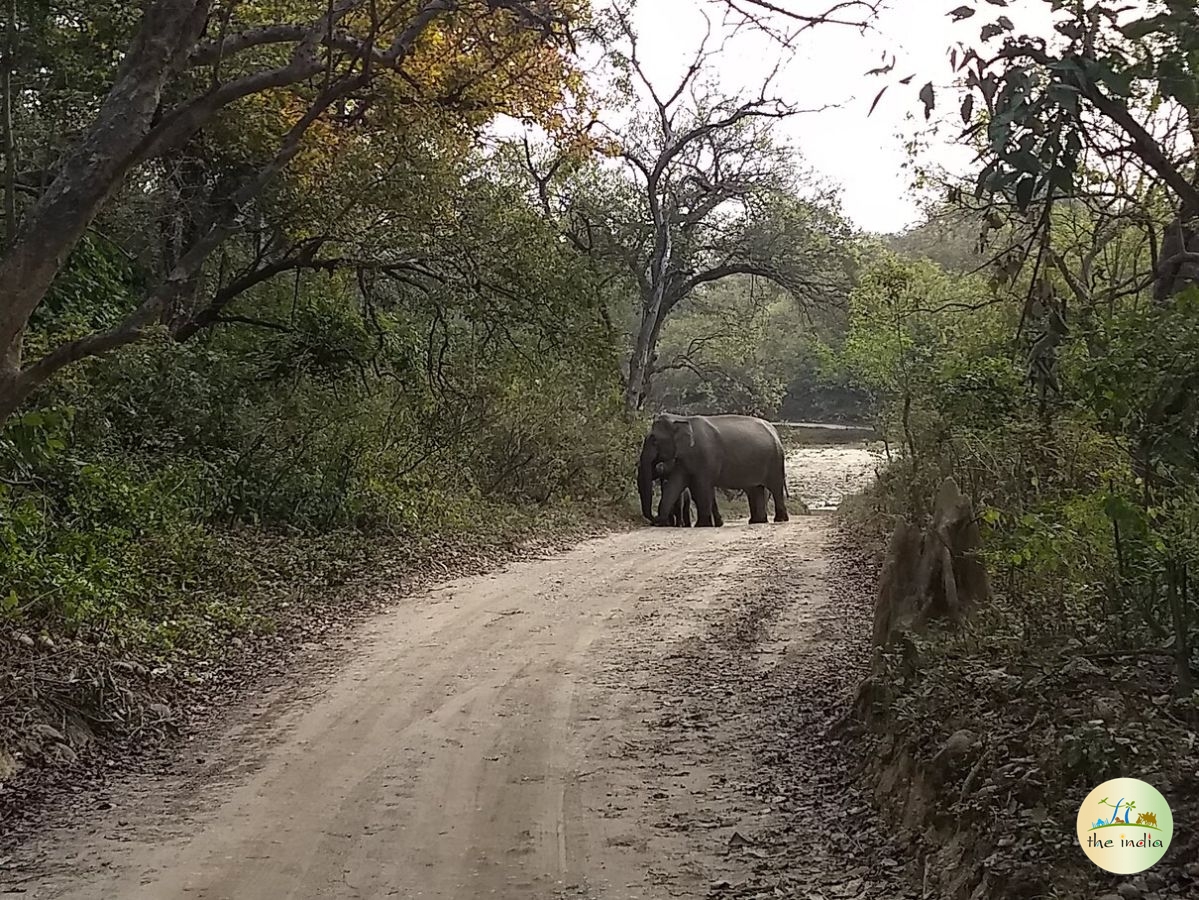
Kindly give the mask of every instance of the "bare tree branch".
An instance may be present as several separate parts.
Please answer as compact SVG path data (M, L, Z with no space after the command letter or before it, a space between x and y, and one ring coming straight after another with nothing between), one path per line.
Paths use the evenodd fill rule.
M619 267L637 288L637 317L627 369L625 405L631 411L642 405L652 375L666 367L655 362L659 337L669 314L698 289L738 274L755 274L811 296L832 284L818 277L804 278L794 267L823 263L794 256L783 266L777 257L792 254L796 241L818 229L813 223L785 222L784 208L795 200L794 159L773 137L773 123L804 111L770 94L773 72L752 93L729 97L711 84L709 64L719 50L712 47L712 27L691 55L680 79L661 89L642 66L636 33L628 16L617 10L621 38L614 54L617 64L626 67L643 100L631 123L593 122L617 148L623 174L588 169L588 180L576 180L560 158L539 163L527 141L523 156L542 210L555 219L575 247Z

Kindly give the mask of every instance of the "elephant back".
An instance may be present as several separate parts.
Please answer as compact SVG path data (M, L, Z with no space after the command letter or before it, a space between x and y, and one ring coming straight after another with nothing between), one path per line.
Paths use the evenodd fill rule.
M773 486L784 476L784 451L780 437L772 424L758 417L727 414L698 417L693 421L693 430L710 435L715 449L715 486L741 490L760 485Z

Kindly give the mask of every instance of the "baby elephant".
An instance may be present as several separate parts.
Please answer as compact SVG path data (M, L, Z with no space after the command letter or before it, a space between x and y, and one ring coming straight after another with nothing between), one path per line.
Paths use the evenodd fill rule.
M677 502L668 515L667 524L673 527L691 527L692 523L691 509L692 497L689 486L684 488ZM654 475L664 490L674 466L674 462L658 461L654 466ZM712 504L714 525L721 526L723 522L713 496ZM698 515L698 503L695 509Z
M692 527L691 509L692 498L689 488L684 488L678 500L668 515L667 524L672 527ZM654 468L654 474L659 483L660 487L664 490L671 471L673 467L672 463L659 461Z

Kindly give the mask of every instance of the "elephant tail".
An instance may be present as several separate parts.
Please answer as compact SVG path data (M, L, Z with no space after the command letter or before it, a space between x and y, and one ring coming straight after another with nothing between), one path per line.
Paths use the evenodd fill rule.
M780 443L779 476L782 487L783 496L787 498L791 497L786 471L785 456L781 455L781 445Z

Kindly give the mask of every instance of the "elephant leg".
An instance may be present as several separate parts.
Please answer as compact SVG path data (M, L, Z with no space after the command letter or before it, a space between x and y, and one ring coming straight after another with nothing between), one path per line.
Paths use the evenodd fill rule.
M674 512L681 498L683 490L687 487L687 474L682 467L676 465L672 471L663 489L655 525L669 525L671 513Z
M766 492L766 488L761 484L748 489L746 492L750 510L749 524L755 524L768 522Z
M789 516L786 508L785 497L786 493L785 478L785 474L780 473L780 477L777 479L775 484L768 486L773 497L775 514L775 522L784 522L789 520ZM765 505L763 502L763 521L765 521Z
M696 527L714 527L713 512L715 505L715 488L696 480L692 485L692 495L697 508Z
M715 527L722 527L724 523L719 511L716 500L716 492L713 490L712 501L713 522Z
M674 527L680 527L682 524L683 512L686 494L685 487L683 493L679 499L669 511L668 522L669 526ZM665 494L668 482L668 478L662 478L661 483L663 495Z
M689 528L692 524L691 507L692 499L690 489L685 489L681 497L681 526Z

